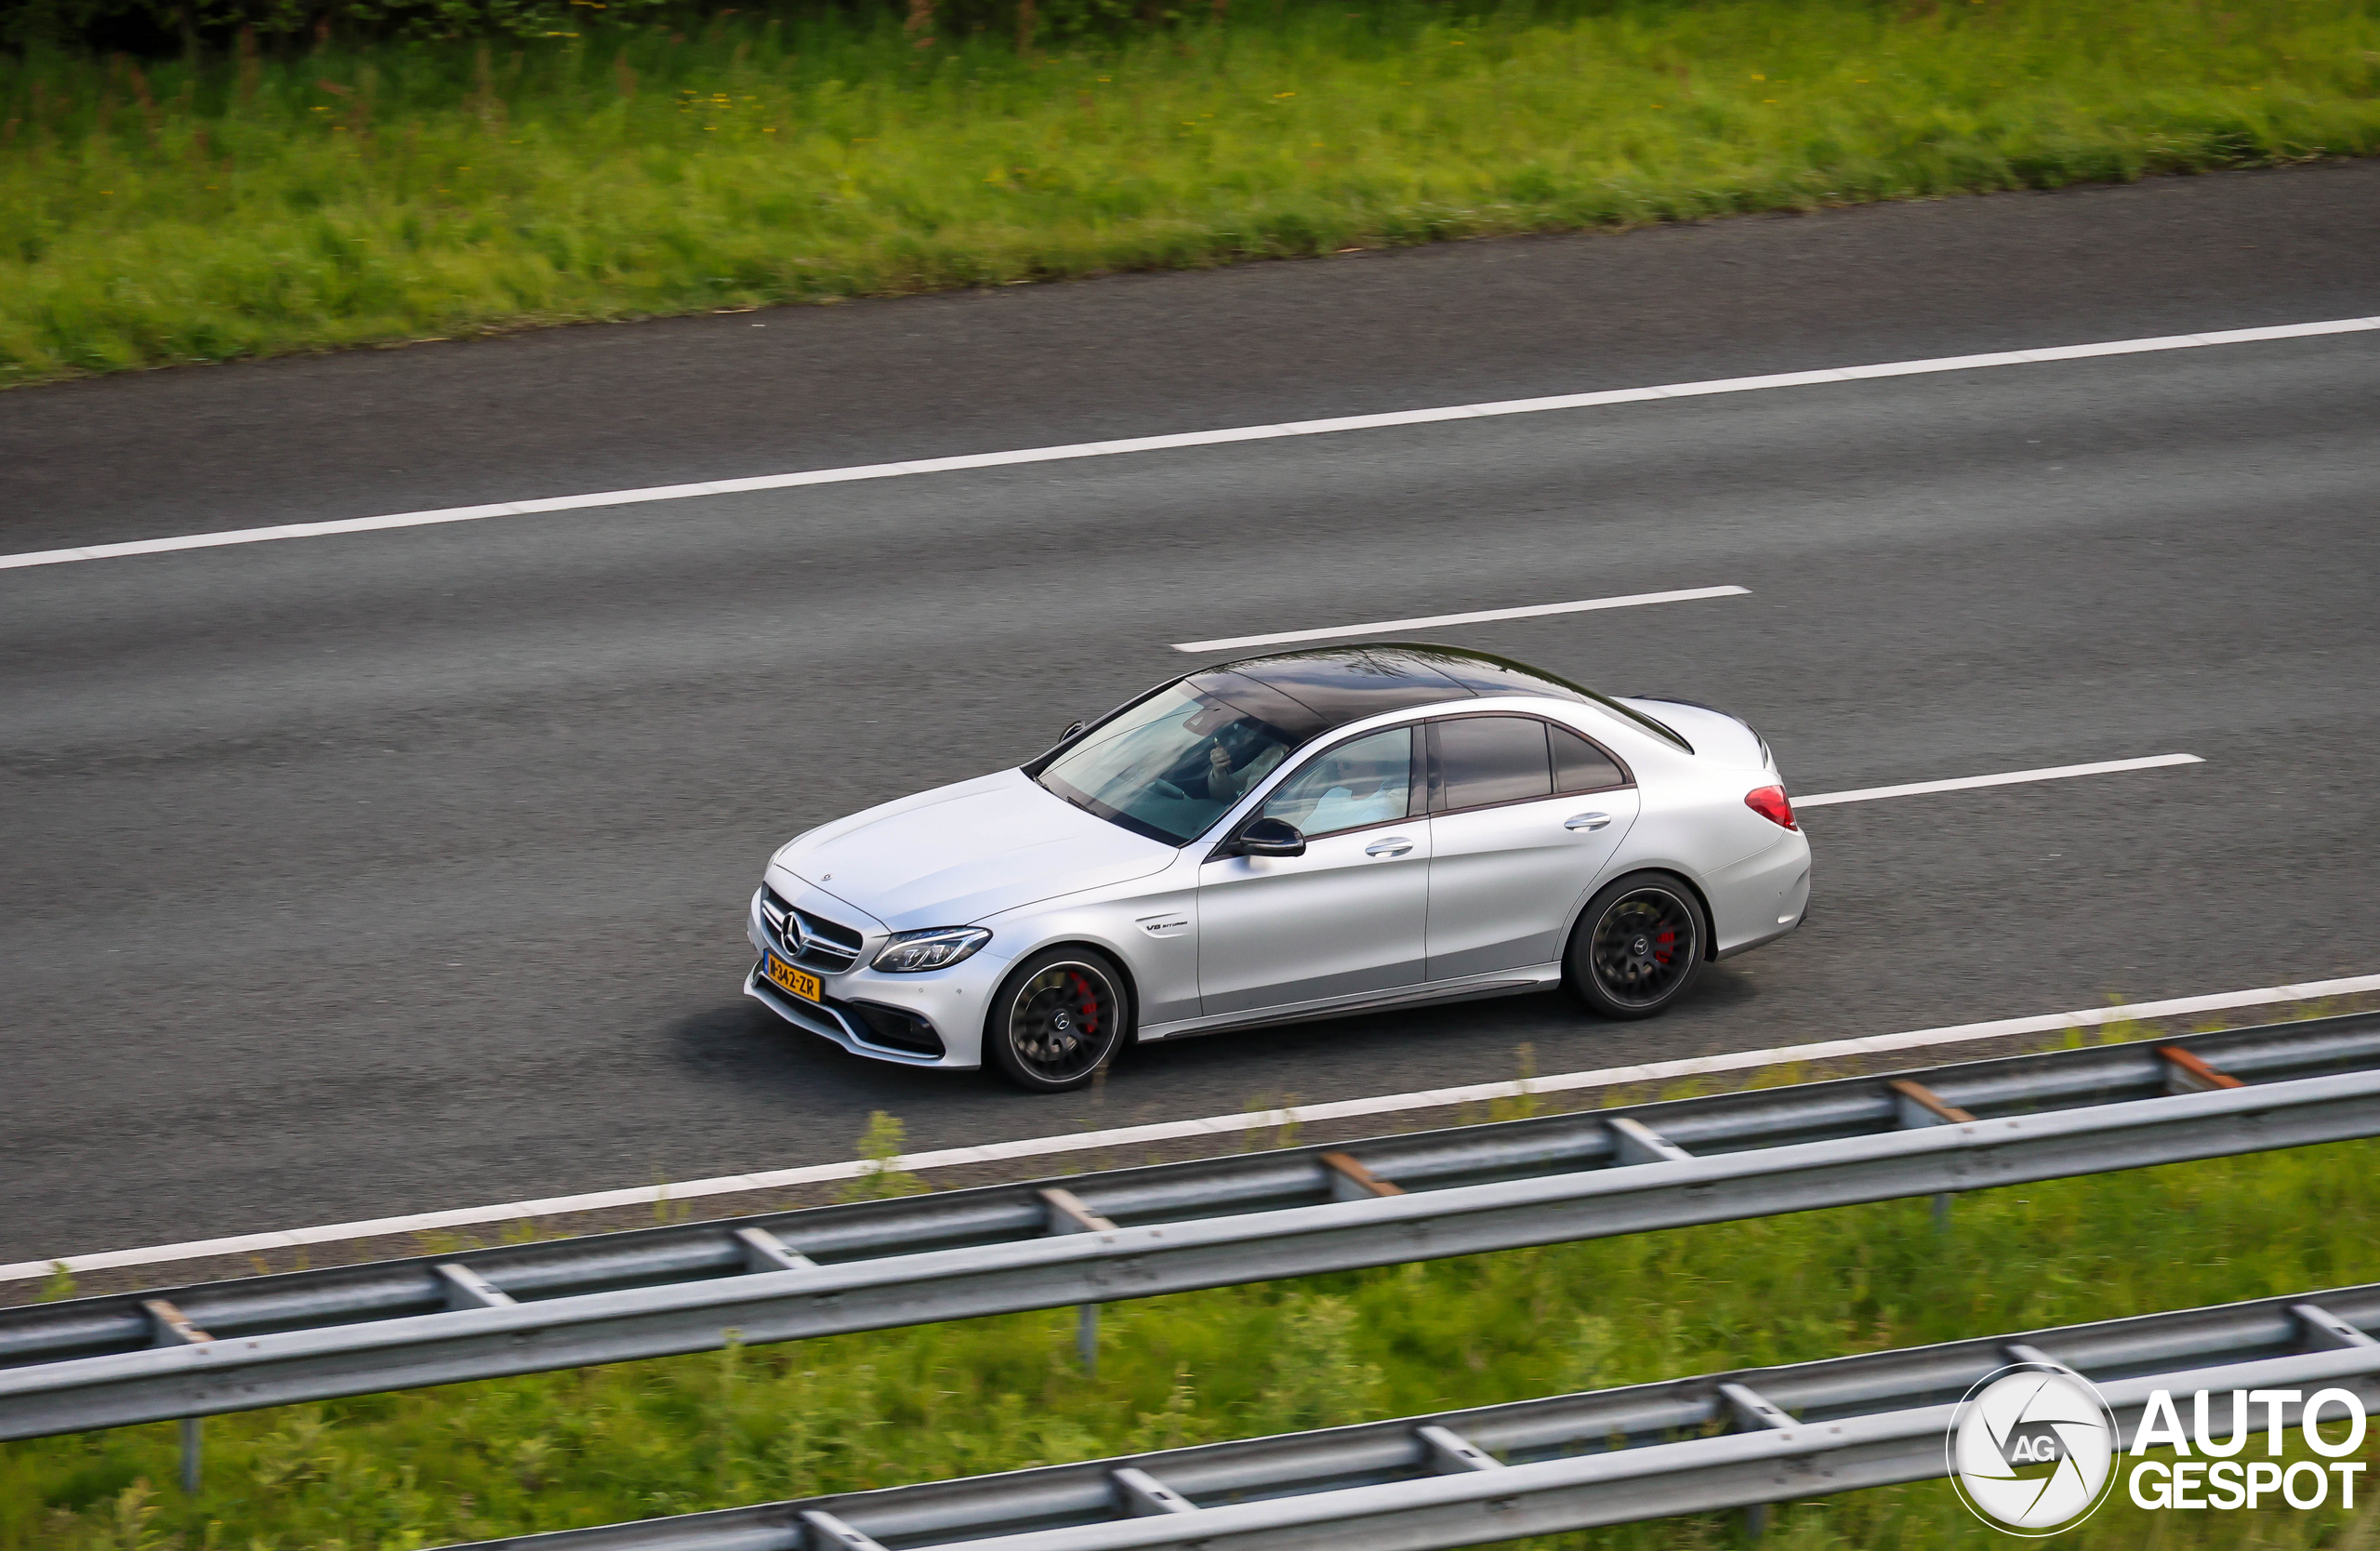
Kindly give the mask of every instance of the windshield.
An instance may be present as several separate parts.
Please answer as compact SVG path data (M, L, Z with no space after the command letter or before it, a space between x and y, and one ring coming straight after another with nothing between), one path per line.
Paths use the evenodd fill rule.
M1160 692L1098 727L1043 768L1036 778L1046 789L1102 817L1170 844L1181 845L1199 835L1288 755L1294 740L1280 729L1185 683Z

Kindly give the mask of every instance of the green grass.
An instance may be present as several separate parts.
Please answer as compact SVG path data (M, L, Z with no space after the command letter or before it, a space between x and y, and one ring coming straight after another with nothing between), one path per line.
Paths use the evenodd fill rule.
M524 45L397 44L265 60L129 65L52 57L0 65L0 382L558 322L880 295L1506 232L1604 226L2368 153L2380 147L2380 7L2361 0L1719 0L1704 5L1548 0L1474 16L1399 0L1352 12L1324 0L1242 4L1231 19L1025 59L992 33L917 46L891 24L718 22L696 37L630 29Z
M297 1407L208 1421L206 1486L194 1503L175 1491L172 1425L0 1446L0 1547L408 1547L937 1478L2294 1292L2380 1278L2380 1143L2353 1143L1988 1192L1961 1200L1946 1237L1917 1200L1118 1304L1104 1311L1101 1377L1086 1382L1074 1365L1072 1311L1063 1310ZM1791 1548L2001 1546L1935 1482L1781 1508L1769 1544ZM2143 1513L2117 1502L2066 1544L2084 1546L2351 1545L2380 1551L2371 1516L2345 1541L2336 1513ZM1714 1516L1567 1536L1562 1544L1673 1549L1730 1544L1733 1518Z

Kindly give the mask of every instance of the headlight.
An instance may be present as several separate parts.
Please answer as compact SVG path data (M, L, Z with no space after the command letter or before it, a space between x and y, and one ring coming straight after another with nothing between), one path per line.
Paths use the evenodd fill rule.
M900 933L893 935L872 961L873 969L892 973L911 973L936 970L953 965L971 956L993 937L990 930L978 927L948 927Z

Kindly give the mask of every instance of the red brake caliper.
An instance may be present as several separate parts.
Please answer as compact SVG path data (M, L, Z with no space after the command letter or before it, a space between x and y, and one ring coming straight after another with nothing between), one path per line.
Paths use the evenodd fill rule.
M1674 950L1675 934L1673 930L1659 934L1656 940L1658 945L1654 955L1659 962L1664 965L1670 962Z
M1096 999L1086 979L1078 973L1070 975L1080 1000L1079 1005L1080 1013L1079 1027L1086 1036L1096 1036L1098 1017Z

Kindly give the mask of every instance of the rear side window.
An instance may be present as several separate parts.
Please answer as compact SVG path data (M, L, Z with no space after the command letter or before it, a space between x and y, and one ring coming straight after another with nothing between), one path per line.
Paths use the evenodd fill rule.
M1566 793L1588 791L1625 784L1627 777L1609 755L1587 739L1564 728L1550 726L1548 730L1552 748L1555 790Z
M1534 719L1504 716L1479 716L1450 719L1432 723L1436 757L1430 808L1437 812L1551 796L1554 790L1546 724Z

